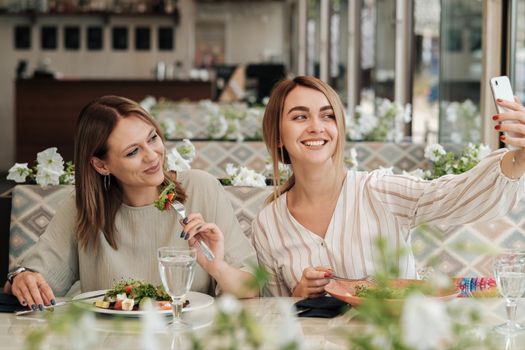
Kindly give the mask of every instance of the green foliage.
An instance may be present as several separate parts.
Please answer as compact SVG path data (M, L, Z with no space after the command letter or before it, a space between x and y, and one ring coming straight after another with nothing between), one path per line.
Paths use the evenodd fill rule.
M258 265L254 265L253 267L252 265L252 272L254 276L253 278L248 281L246 285L249 289L261 291L267 283L269 279L270 276L268 270L263 266Z
M451 152L447 152L444 154L435 154L431 160L433 160L431 172L426 178L431 180L449 174L461 174L471 169L478 164L481 159L490 151L487 147L481 144L468 144L463 151L459 154Z

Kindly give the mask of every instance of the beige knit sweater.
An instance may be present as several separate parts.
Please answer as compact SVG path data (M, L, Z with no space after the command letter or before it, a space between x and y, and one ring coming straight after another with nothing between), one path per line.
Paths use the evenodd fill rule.
M157 285L161 283L159 275L157 259L157 248L164 246L188 247L188 243L179 237L182 229L175 211L160 211L152 205L133 207L123 204L116 216L117 240L118 250L113 250L103 238L100 241L97 254L81 249L76 238L75 227L76 210L74 195L70 195L64 202L35 246L24 255L18 265L27 267L42 273L56 295L61 296L65 294L76 280L80 280L81 292L111 288L115 282L123 278L140 279ZM257 262L254 249L243 233L224 190L216 179L203 171L191 170L185 172L179 172L176 177L188 194L186 213L201 213L205 221L216 223L221 229L225 237L225 259L230 265L249 271L249 267ZM215 281L198 265L191 290L215 295L218 291Z

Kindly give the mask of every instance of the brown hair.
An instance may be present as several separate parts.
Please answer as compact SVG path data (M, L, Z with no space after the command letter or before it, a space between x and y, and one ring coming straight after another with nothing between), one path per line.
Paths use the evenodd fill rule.
M263 121L263 138L272 160L274 184L274 189L273 194L268 197L266 201L268 203L274 200L279 196L292 188L295 183L295 176L292 174L288 180L281 186L278 167L279 162L286 164L291 164L287 150L281 145L281 127L282 115L286 98L291 91L297 86L301 86L313 89L319 91L325 95L334 111L337 128L339 135L335 152L333 156L334 162L343 166L344 156L346 127L345 126L345 117L343 105L337 93L326 83L314 77L308 76L299 76L292 79L281 80L274 88L271 95L265 110Z
M91 164L92 157L103 159L107 156L108 146L107 142L119 119L131 116L136 116L155 127L157 133L164 143L161 130L153 118L137 103L124 97L114 96L103 96L87 104L80 112L76 126L74 152L76 201L77 215L76 221L77 229L77 236L81 247L86 251L90 245L96 252L101 230L106 240L113 249L117 250L117 244L115 222L116 214L122 203L122 189L112 174L109 188L104 189L104 176L100 175ZM176 195L179 201L185 201L186 196L180 184L176 182ZM165 184L172 175L165 171Z

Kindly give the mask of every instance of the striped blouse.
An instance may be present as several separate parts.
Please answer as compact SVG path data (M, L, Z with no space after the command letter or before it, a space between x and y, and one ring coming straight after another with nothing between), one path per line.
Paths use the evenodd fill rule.
M373 273L375 269L375 241L378 236L385 240L388 247L408 251L397 258L401 278L417 278L415 259L410 249L410 229L421 223L449 226L478 221L487 221L506 214L518 202L524 191L524 176L517 180L506 177L501 171L500 162L506 150L502 149L492 153L471 170L460 175L448 175L432 181L427 181L401 175L396 175L380 170L369 172L348 172L324 239L305 228L292 216L286 205L287 197L286 193L262 209L253 222L253 240L258 256L259 263L270 271L270 279L264 294L275 296L290 296L306 267L330 266L336 275L352 278L359 278Z

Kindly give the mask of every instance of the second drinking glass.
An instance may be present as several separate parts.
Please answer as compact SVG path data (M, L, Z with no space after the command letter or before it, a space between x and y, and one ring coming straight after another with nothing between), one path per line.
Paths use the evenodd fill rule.
M506 299L507 322L495 328L497 332L504 334L512 334L524 330L516 321L516 312L518 300L525 292L525 252L507 251L495 257L494 264L494 272L499 292Z

